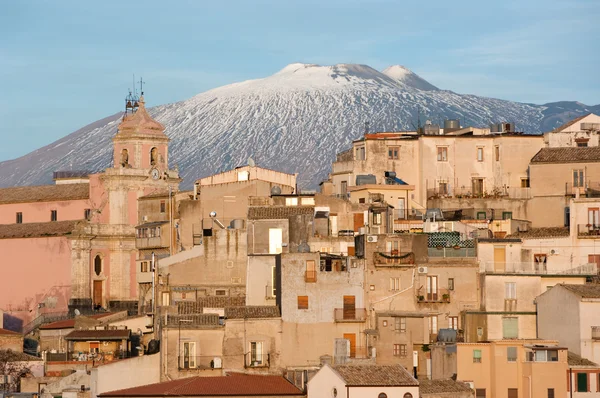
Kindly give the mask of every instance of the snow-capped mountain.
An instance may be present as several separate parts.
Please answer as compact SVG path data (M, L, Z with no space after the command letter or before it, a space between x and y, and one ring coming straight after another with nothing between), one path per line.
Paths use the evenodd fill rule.
M151 115L166 126L166 133L172 140L170 144L170 162L178 165L184 181L183 188L189 188L195 179L245 164L250 156L260 166L298 174L301 187L313 187L326 176L336 153L349 148L350 142L363 134L365 122L369 122L371 132L414 129L417 123L430 119L437 123L449 118L459 119L462 125L485 126L493 122L509 121L515 123L518 130L530 133L539 133L596 108L573 102L539 105L527 104L470 95L463 95L439 89L404 67L396 65L380 72L366 65L344 64L325 66L292 63L270 77L223 86L203 93L181 102L150 108ZM101 170L109 166L112 153L112 138L117 130L121 114L116 114L91 124L49 145L14 160L0 162L0 186L45 184L51 182L52 172L58 170Z

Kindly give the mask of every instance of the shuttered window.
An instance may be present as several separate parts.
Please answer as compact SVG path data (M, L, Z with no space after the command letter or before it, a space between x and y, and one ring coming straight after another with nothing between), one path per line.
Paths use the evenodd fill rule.
M508 398L518 398L518 389L514 388L508 388Z
M548 388L548 398L555 398L554 388Z
M486 390L484 389L476 389L476 398L486 398Z
M481 363L482 355L481 350L473 350L473 362L476 363Z
M503 318L503 338L508 339L514 339L518 338L518 318L514 317L510 317L506 318Z
M517 347L507 347L507 361L510 362L516 362L517 360Z
M587 373L577 373L577 392L588 392L588 377Z
M298 296L297 299L298 305L298 309L308 309L308 296Z

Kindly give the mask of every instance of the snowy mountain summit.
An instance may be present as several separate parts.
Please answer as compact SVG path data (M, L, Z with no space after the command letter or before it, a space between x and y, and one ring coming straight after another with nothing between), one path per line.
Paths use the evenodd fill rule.
M336 153L349 148L351 141L362 136L367 121L371 131L409 130L428 119L440 124L445 119L459 119L462 125L484 126L494 122L508 121L516 124L518 130L534 134L547 130L586 111L585 105L573 105L572 111L566 112L564 107L541 106L455 93L439 89L403 66L394 65L381 72L366 65L354 64L321 65L293 63L268 77L231 84L204 92L186 100L149 109L150 114L167 127L165 133L170 137L170 161L179 166L180 174L184 179L183 188L190 188L195 179L245 164L249 157L255 159L257 165L291 173L298 173L301 186L314 188L328 173ZM121 114L116 114L91 124L47 146L14 160L0 162L0 186L27 185L50 183L53 171L73 169L96 171L109 167L112 154L112 138L116 133Z

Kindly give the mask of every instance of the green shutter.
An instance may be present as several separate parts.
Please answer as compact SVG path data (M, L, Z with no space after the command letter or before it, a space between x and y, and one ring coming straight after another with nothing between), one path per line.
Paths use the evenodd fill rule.
M518 318L514 317L510 317L512 318L503 318L503 338L508 339L514 339L518 338Z
M587 373L577 373L577 392L588 392L588 386L587 388L588 382L587 377Z

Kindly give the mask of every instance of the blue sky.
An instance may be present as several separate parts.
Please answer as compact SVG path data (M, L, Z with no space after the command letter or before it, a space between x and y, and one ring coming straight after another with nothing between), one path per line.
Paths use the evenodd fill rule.
M96 120L120 111L134 73L143 76L149 105L180 101L211 88L238 81L269 76L292 62L327 64L362 63L381 70L390 65L402 64L438 87L459 92L539 104L561 100L575 100L591 105L600 104L600 29L600 0L588 0L418 1L337 0L169 1L19 1L3 1L0 5L0 126L0 160L15 158L52 142Z

